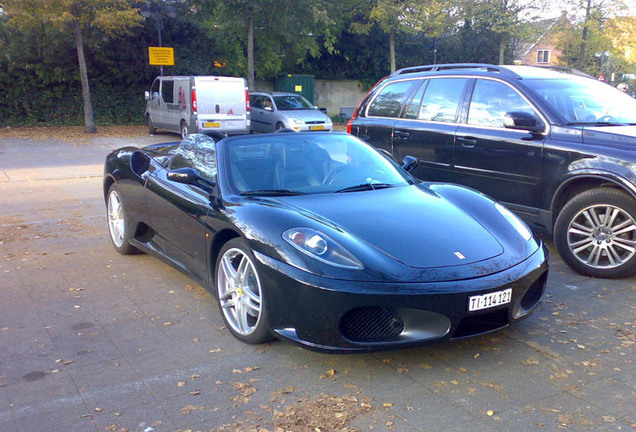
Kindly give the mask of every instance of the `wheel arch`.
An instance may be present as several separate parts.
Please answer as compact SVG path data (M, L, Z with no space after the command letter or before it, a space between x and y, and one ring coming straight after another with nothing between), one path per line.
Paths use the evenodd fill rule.
M103 186L103 191L105 202L107 202L108 198L108 193L110 189L115 182L115 180L111 175L107 175L104 179Z
M552 199L551 207L552 211L552 227L553 227L560 212L570 199L579 194L587 190L604 187L617 189L623 191L636 200L636 188L633 186L630 187L628 182L624 179L612 176L606 173L587 173L572 177L563 182L557 189Z
M232 239L242 237L238 232L230 228L226 228L217 233L213 238L210 247L210 254L209 252L210 262L209 266L210 270L210 279L213 285L215 280L216 263L219 253L225 244Z

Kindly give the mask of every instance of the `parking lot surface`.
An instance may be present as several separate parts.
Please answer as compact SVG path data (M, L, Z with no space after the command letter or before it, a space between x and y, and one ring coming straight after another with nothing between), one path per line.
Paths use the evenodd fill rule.
M558 258L551 243L550 273L546 297L537 312L516 326L480 337L429 345L423 348L356 355L330 355L311 352L278 341L254 347L235 340L225 328L214 298L203 288L169 266L148 255L120 256L109 242L102 188L104 156L115 147L176 141L176 134L122 138L102 136L80 140L24 137L0 137L0 432L140 431L368 431L593 431L636 430L636 277L620 280L587 279L574 273Z

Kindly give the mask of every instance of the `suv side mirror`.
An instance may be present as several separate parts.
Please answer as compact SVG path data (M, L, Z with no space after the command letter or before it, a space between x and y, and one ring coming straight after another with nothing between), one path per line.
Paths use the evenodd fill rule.
M152 98L150 98L150 93L149 91L145 91L145 100L148 101Z
M519 111L515 111L511 112L507 112L504 117L504 124L505 128L526 130L527 131L536 133L543 132L545 129L543 124L537 121L536 117L532 114L527 112Z
M193 168L187 167L171 170L167 174L167 179L175 182L180 183L192 185L206 189L211 190L215 185L214 183L204 178Z
M401 167L406 171L409 172L413 170L419 163L419 159L415 157L406 155L408 156L404 156L403 162Z

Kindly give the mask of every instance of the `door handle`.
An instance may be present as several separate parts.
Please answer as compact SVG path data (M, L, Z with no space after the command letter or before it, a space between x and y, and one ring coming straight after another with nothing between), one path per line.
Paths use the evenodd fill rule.
M462 147L467 148L474 148L477 143L477 140L473 138L461 137L457 137L457 142L461 143Z
M397 130L395 130L394 133L394 138L397 139L406 139L410 136L409 132Z

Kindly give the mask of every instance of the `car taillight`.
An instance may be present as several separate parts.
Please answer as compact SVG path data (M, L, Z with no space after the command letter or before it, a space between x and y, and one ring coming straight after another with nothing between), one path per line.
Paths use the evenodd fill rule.
M354 119L356 119L358 113L359 107L359 105L354 112L351 118L348 120L346 129L347 131L347 133L351 134L352 127L352 123Z
M245 95L246 111L249 112L250 112L250 105L249 94L248 90L245 90Z
M194 89L192 89L191 96L191 103L193 114L197 114L197 109L196 90Z

